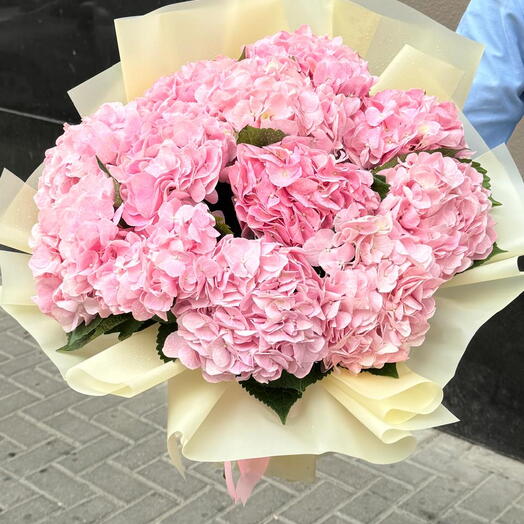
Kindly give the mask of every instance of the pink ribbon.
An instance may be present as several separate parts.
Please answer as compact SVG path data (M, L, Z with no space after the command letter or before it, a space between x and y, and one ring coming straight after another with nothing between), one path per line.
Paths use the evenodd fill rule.
M233 476L232 465L230 461L224 462L224 469L227 489L229 494L235 503L241 502L245 505L256 485L263 476L269 464L270 457L252 459L238 460L237 463L240 475L235 487Z

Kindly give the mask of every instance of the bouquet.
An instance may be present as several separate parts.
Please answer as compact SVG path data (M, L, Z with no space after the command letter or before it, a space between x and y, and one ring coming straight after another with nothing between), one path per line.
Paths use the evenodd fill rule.
M0 241L27 254L2 252L2 307L28 329L74 389L86 393L131 396L169 379L168 445L174 462L181 469L181 455L194 460L224 462L226 483L232 498L245 502L258 479L265 473L300 480L314 475L314 456L332 450L383 463L403 460L415 447L410 431L454 422L454 418L441 404L443 390L475 329L524 290L516 260L524 245L524 235L511 224L524 219L522 183L504 148L476 156L483 143L465 123L455 102L462 102L474 69L476 46L433 25L434 34L448 43L454 39L470 51L462 64L453 64L404 44L379 77L371 73L374 40L368 43L368 62L345 39L357 28L379 19L378 32L393 26L402 42L401 22L347 1L301 2L260 1L249 4L203 0L169 7L147 16L116 21L122 63L71 92L84 116L80 125L66 125L54 148L47 151L42 169L25 185L8 173L2 177L4 201ZM196 31L198 16L205 12L208 30L215 12L232 22L276 9L277 13L251 32L213 26L213 32ZM172 30L184 26L194 34L180 33L181 45L172 47ZM152 42L167 52L153 58L151 42L136 35L152 34ZM349 28L338 27L343 14ZM423 70L429 76L412 80Z

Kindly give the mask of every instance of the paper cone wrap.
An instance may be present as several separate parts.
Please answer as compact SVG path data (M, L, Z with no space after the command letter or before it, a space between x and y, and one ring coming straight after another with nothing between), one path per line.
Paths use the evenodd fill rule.
M400 379L363 373L356 376L340 369L307 389L284 425L271 410L247 394L238 383L207 383L199 371L186 370L180 363L162 363L155 351L156 327L151 327L120 343L112 336L103 336L80 351L60 353L55 350L65 343L65 336L58 323L41 313L30 298L36 293L28 265L30 231L38 216L33 200L38 172L25 184L6 171L0 179L0 242L23 253L0 253L2 275L1 306L34 337L74 390L93 395L112 394L129 397L168 380L168 449L173 462L182 471L182 455L191 460L217 462L273 456L267 472L290 479L313 479L316 455L334 451L376 463L392 463L406 458L416 447L413 431L451 423L458 420L441 405L443 387L453 376L466 347L480 326L524 291L524 279L517 266L517 256L524 254L524 184L505 145L490 152L474 129L465 121L467 140L492 179L494 197L504 204L492 210L497 222L498 244L507 251L484 265L456 276L437 292L437 309L424 345L413 349L407 363L398 366ZM238 58L244 45L281 30L293 30L308 23L316 33L342 36L346 44L358 50L369 62L373 73L381 76L375 89L419 87L442 99L452 100L462 107L482 53L481 46L454 33L407 6L393 0L198 0L165 7L145 16L120 19L115 22L121 62L70 91L70 95L81 115L90 114L105 102L126 102L140 95L160 77L174 72L187 62L223 55Z

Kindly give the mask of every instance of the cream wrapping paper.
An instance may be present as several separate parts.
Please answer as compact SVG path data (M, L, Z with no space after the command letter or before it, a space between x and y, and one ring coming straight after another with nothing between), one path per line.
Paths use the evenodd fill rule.
M505 204L495 210L500 246L509 251L480 267L457 276L438 291L437 308L427 340L421 348L414 348L407 364L399 366L399 380L363 373L355 377L341 370L307 389L302 400L294 406L285 427L269 409L243 391L237 383L209 384L198 371L185 370L179 363L162 364L154 348L155 328L150 328L120 343L110 336L101 337L87 348L68 354L55 352L66 340L58 323L40 313L33 303L34 285L27 265L28 255L2 252L0 259L3 282L0 305L29 331L58 368L73 389L92 395L113 394L130 397L168 379L168 449L173 462L182 471L181 455L193 460L216 462L272 456L268 473L292 479L313 479L315 456L330 451L344 453L380 464L404 460L416 447L412 431L454 422L456 418L441 405L443 386L450 380L472 336L483 323L524 291L524 279L517 269L517 258L524 250L524 185L505 146L490 152L473 128L465 121L467 139L492 177L495 198ZM367 59L373 72L381 75L376 89L419 87L443 99L451 99L462 106L483 48L453 33L423 15L396 1L363 0L352 2L348 0L200 0L167 6L145 16L119 19L115 23L122 62L69 91L81 116L94 112L103 102L126 102L142 94L158 77L174 72L185 63L222 54L238 57L244 44L283 29L292 30L307 22L315 32L341 36ZM0 178L0 242L26 253L30 252L27 240L37 215L32 199L39 174L38 169L25 185L9 172Z

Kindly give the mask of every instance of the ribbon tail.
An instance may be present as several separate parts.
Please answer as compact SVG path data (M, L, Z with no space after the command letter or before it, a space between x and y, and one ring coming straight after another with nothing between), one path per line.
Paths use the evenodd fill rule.
M233 478L232 465L230 461L224 462L224 470L227 489L230 496L235 503L241 502L245 505L255 487L266 471L269 465L270 457L240 460L237 461L240 474L236 486Z

